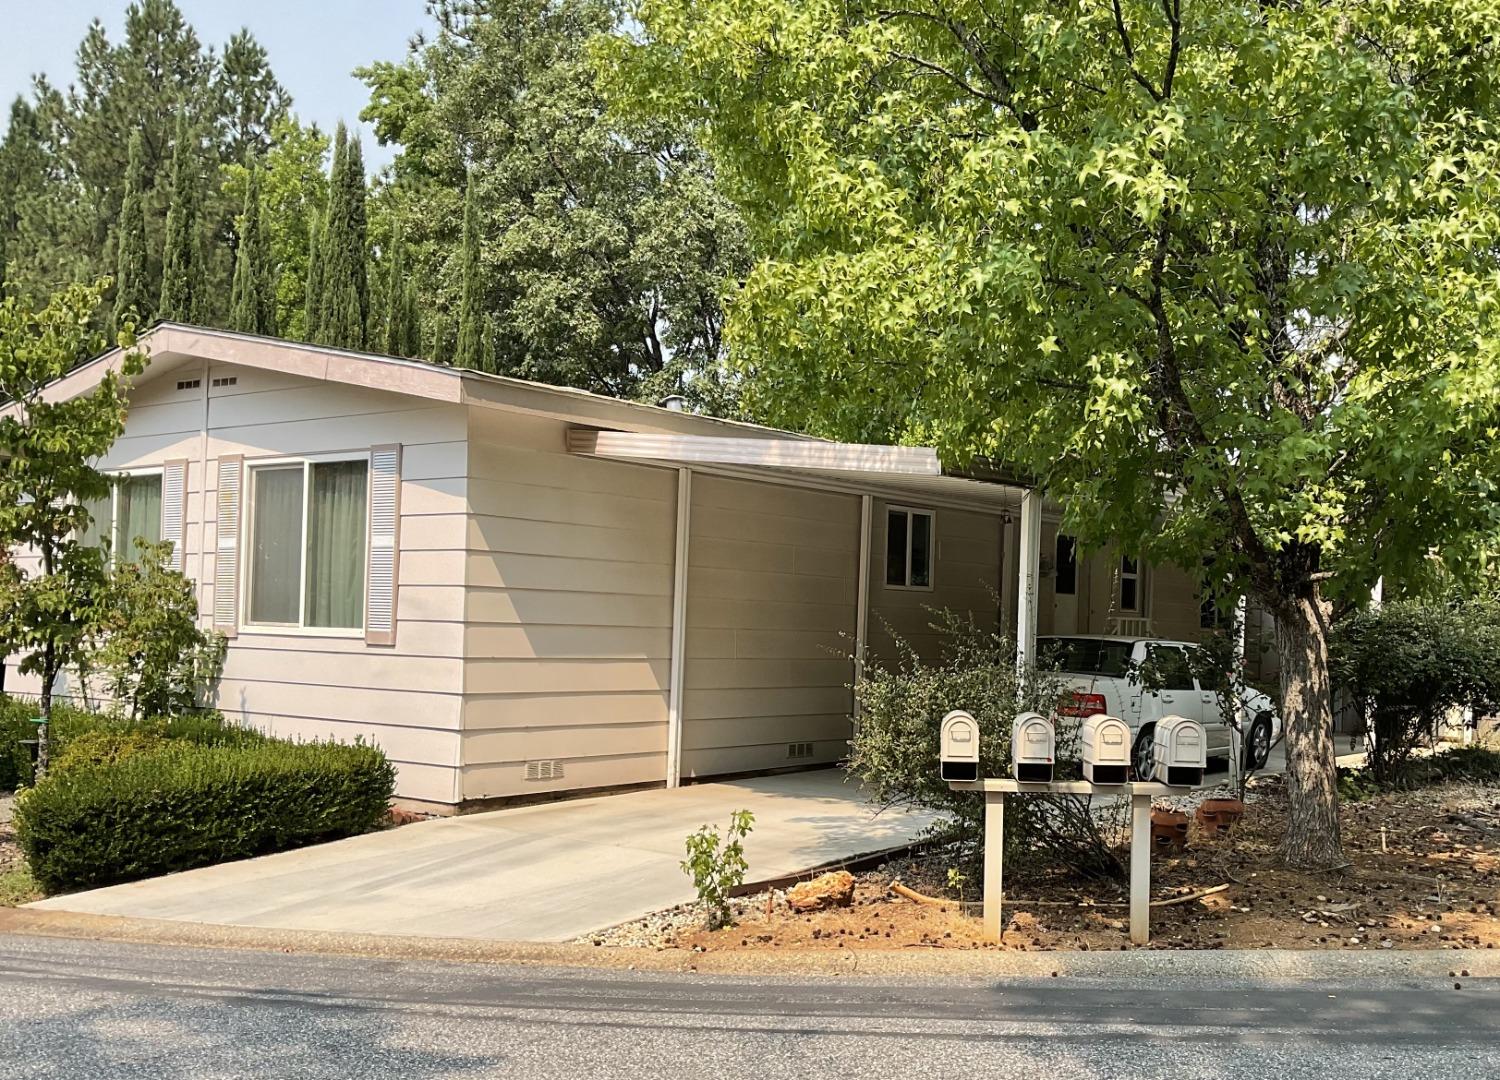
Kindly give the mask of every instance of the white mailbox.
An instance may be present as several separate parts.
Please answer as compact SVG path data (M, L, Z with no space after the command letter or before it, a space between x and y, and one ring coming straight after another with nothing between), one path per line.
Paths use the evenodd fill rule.
M971 714L961 710L954 710L943 718L940 733L940 778L945 781L976 781L980 779L980 741L978 723Z
M1082 770L1084 779L1096 785L1118 785L1127 783L1130 765L1132 742L1129 726L1118 718L1102 714L1095 714L1084 721L1080 730L1082 757Z
M1017 715L1014 722L1011 743L1013 774L1018 782L1050 783L1053 778L1055 751L1055 729L1052 721L1038 713L1028 712Z
M1155 780L1173 786L1195 786L1202 783L1206 769L1207 738L1203 725L1197 720L1179 716L1167 716L1157 723L1154 730L1153 759Z

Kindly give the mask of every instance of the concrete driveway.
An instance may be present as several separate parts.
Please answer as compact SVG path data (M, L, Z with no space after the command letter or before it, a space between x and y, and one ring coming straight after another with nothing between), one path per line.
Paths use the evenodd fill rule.
M271 928L540 941L562 941L694 898L690 881L680 869L685 837L706 822L726 826L731 812L745 807L755 813L755 828L745 844L751 880L763 881L907 844L931 821L931 816L897 811L877 812L840 770L829 770L605 796L433 820L308 848L40 901L35 907L64 911Z

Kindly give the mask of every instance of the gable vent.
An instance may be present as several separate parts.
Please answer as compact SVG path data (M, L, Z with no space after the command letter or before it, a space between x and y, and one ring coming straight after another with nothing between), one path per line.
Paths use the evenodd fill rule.
M808 742L789 743L787 748L788 752L786 757L793 760L811 758L814 752L813 747L813 743Z
M564 775L563 764L560 760L539 760L526 762L526 781L541 781L561 779Z
M179 391L193 390L201 387L201 379L195 378L194 379L182 380L177 381L176 388Z
M237 376L227 376L223 377L216 377L212 379L211 386L217 388L235 386L238 381Z

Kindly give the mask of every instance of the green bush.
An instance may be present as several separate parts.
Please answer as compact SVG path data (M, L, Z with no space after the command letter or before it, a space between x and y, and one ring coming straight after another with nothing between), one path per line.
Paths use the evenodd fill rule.
M134 729L100 729L81 732L68 741L65 746L52 760L48 775L57 775L77 770L113 766L139 755L159 751L168 745L167 740L154 731L143 727Z
M16 800L16 833L38 882L49 892L101 886L273 852L368 831L383 823L394 787L394 769L380 750L363 744L293 743L269 739L237 745L200 743L177 738L157 752L131 756L110 767L74 769L47 776Z
M1017 675L1013 646L1004 635L978 627L972 619L937 610L934 627L943 637L945 660L927 663L906 642L897 640L897 662L887 665L871 664L854 689L861 713L847 766L876 802L939 811L944 817L932 835L956 843L959 857L973 870L980 858L985 799L975 792L954 792L940 779L939 731L942 718L951 710L964 709L974 716L980 728L981 777L1009 777L1011 728L1017 712L1033 710L1057 719L1057 769L1066 776L1066 761L1079 759L1078 720L1056 717L1064 687L1055 675L1044 671ZM1005 857L1009 866L1065 866L1089 876L1123 878L1123 870L1108 841L1120 822L1103 820L1086 796L1024 796L1007 800ZM1116 800L1111 815L1129 800Z

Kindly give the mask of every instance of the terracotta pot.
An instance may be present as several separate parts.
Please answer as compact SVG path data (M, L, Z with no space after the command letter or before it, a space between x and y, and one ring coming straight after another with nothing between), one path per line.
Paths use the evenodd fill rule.
M1245 814L1245 804L1237 798L1217 798L1206 800L1198 806L1195 817L1200 827L1206 832L1212 834L1220 834L1228 832Z
M1170 850L1179 851L1184 849L1187 839L1189 818L1185 812L1170 809L1154 808L1151 813L1152 845L1154 851Z

